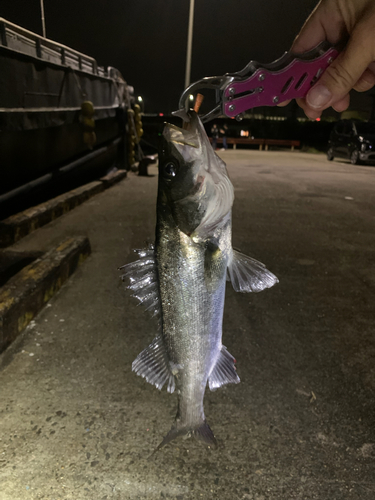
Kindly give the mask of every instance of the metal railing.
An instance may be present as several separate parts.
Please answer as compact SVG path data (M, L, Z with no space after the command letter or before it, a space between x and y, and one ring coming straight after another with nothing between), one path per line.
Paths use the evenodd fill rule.
M23 28L0 17L0 45L24 54L42 59L52 63L70 67L74 69L103 77L109 77L104 67L98 66L95 59L68 47L43 37Z

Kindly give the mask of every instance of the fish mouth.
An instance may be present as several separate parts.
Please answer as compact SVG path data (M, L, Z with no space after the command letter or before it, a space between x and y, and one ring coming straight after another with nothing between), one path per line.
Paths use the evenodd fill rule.
M198 117L196 113L192 110L184 114L183 118L184 122L182 127L179 127L173 124L166 123L164 128L163 135L167 141L177 145L188 146L198 149L201 145L199 130L199 126Z

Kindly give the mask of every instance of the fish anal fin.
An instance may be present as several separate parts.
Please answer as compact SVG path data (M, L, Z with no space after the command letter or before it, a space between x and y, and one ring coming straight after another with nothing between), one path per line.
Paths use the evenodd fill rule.
M236 371L235 364L235 360L233 356L229 353L225 346L222 346L219 356L213 369L208 379L208 382L210 390L214 390L226 384L231 383L239 383L240 379Z
M228 274L233 287L235 291L246 293L247 292L259 292L274 285L279 281L277 277L267 269L264 264L233 249L232 259L228 267Z
M173 393L175 389L175 383L174 376L171 370L167 352L160 335L158 335L148 347L141 352L132 364L132 370L138 375L146 379L146 381L156 386L160 391L166 382L167 384L167 391Z

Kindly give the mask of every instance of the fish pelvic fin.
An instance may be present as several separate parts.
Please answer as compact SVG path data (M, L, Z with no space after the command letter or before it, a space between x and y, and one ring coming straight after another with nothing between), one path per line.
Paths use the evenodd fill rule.
M123 273L121 277L123 281L128 282L127 288L132 290L134 297L138 299L140 303L144 306L146 310L151 311L153 315L160 315L161 308L161 304L158 285L157 267L156 262L154 246L150 244L148 248L139 250L135 250L140 258L136 261L125 265L119 268Z
M180 427L175 423L171 429L158 446L155 450L154 453L156 452L175 439L180 436L184 436L187 438L192 437L198 441L199 441L214 449L218 448L217 447L217 442L213 432L206 421L204 420L200 426L194 427Z
M219 356L213 369L208 379L209 388L213 391L225 384L234 383L236 384L240 382L240 379L237 373L235 366L235 359L228 351L225 346L222 346Z
M175 379L172 371L174 367L170 364L168 355L162 339L161 335L158 335L147 348L141 352L132 364L132 370L138 375L146 379L147 382L156 386L160 391L167 382L167 391L173 393L175 389Z
M266 268L264 264L233 249L231 259L227 269L229 278L235 291L244 293L249 292L259 292L274 285L279 282L278 278Z

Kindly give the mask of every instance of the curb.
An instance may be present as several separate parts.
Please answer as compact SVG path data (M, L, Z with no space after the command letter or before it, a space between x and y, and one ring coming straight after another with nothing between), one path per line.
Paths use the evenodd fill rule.
M8 347L26 327L28 324L61 287L76 269L88 256L91 252L90 244L87 237L67 238L57 246L24 268L7 282L0 290L0 353Z
M40 227L45 225L73 209L95 195L105 190L126 177L126 171L122 170L111 173L97 181L92 182L63 194L53 199L14 215L0 222L0 248L10 246Z
M100 180L104 185L104 189L106 189L125 178L127 174L126 170L118 170L116 171L108 174L100 179Z

